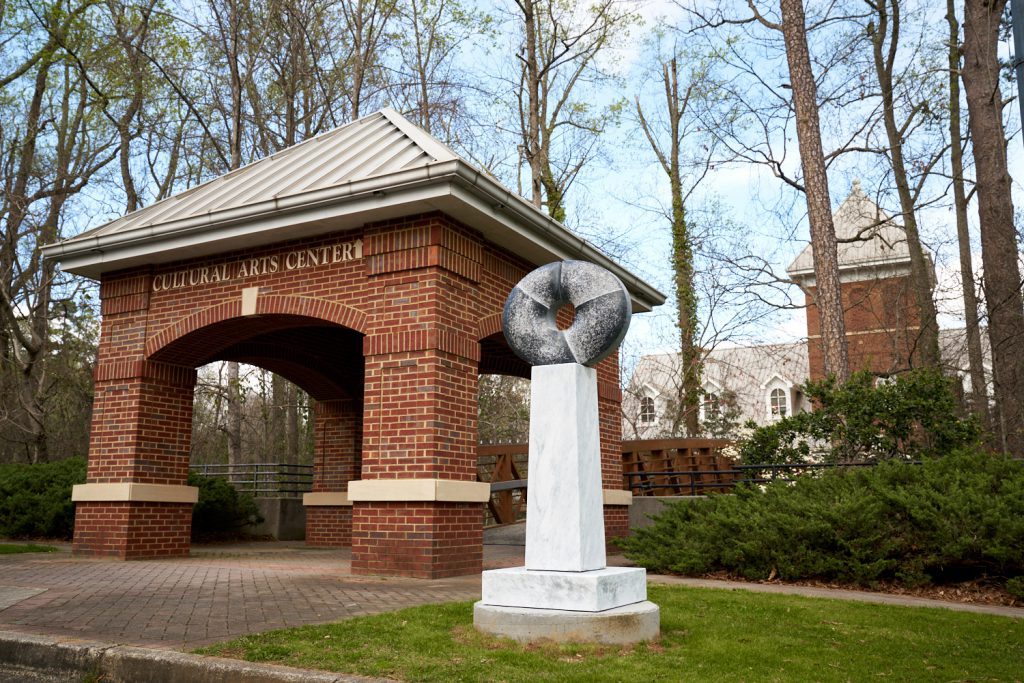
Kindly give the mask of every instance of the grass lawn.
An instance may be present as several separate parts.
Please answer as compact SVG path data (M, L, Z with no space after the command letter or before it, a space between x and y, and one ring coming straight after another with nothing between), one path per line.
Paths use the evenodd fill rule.
M46 546L31 544L14 544L0 543L0 555L9 554L29 553L52 552L58 551L56 547Z
M755 681L956 681L1024 681L1024 620L927 608L910 608L726 590L650 586L649 598L661 606L661 642L627 648L587 645L523 645L478 634L472 627L472 604L464 603L427 606L329 624L268 632L201 649L200 653L364 675L385 676L410 681Z

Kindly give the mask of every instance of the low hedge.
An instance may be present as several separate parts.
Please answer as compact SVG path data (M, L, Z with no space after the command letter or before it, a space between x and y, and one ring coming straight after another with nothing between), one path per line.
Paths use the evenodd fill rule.
M36 464L0 464L0 537L17 538L43 538L70 539L73 533L74 519L74 505L71 501L72 485L86 482L86 459L79 457L73 457L61 461Z
M86 458L73 457L56 462L35 464L0 464L0 537L13 538L46 538L71 540L74 528L74 505L71 501L72 485L86 482ZM193 510L192 536L196 539L237 537L245 525L263 521L254 500L249 494L239 492L223 480L203 477L193 473L189 475L188 484L199 488L199 500Z
M775 576L785 580L822 579L869 586L880 581L896 581L911 585L952 582L986 576L1004 582L1013 593L1024 587L1024 467L1021 462L985 453L967 451L913 465L890 460L872 468L829 472L800 478L793 484L778 482L762 488L740 486L735 494L670 504L650 528L638 529L633 536L619 542L629 558L651 570L691 575L722 571L755 581Z

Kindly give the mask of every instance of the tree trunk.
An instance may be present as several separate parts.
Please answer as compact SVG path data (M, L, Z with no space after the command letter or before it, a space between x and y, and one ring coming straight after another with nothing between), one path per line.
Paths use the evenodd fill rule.
M963 170L963 143L961 131L959 24L957 19L954 0L947 0L947 21L949 25L949 44L948 49L949 71L949 121L951 149L950 156L963 294L971 391L969 399L972 410L986 432L991 431L986 380L984 370L979 318L967 214L967 202Z
M962 76L965 88L975 166L984 276L983 287L989 319L989 335L992 352L997 420L997 428L1001 430L1003 448L1015 456L1024 456L1024 355L1020 345L1024 339L1024 304L1020 290L1021 284L1011 191L1011 179L1007 169L1006 140L1001 116L1003 103L999 85L1000 65L997 54L1000 21L1006 0L965 0L965 10Z
M298 389L295 384L288 382L286 386L286 456L286 461L290 464L297 464L299 460L300 441L298 399Z
M901 216L910 258L911 283L920 318L920 330L915 348L919 351L920 362L924 367L939 368L941 363L939 352L937 315L932 293L931 268L921 243L916 217L916 209L905 167L902 131L896 122L893 75L900 35L900 0L883 0L876 4L869 2L874 9L878 23L871 36L875 68L882 99L882 113L889 149L889 156L901 208Z
M526 53L523 66L527 98L527 106L525 127L524 153L530 167L531 177L531 201L539 209L542 205L542 180L543 166L541 159L540 75L538 62L535 8L532 0L521 0L519 4L523 17Z
M682 149L681 123L687 109L691 85L684 96L680 93L678 77L678 60L674 57L667 62L662 63L662 82L665 94L667 123L669 128L670 144L666 153L658 142L654 131L648 124L638 100L636 106L639 123L669 180L671 200L671 225L672 247L671 258L677 302L677 323L680 333L680 365L676 396L676 410L672 418L672 436L677 435L682 427L688 437L696 437L699 432L699 404L701 397L700 373L701 365L696 343L698 332L697 303L694 285L693 252L686 212L682 181L681 160Z
M239 374L239 364L235 362L227 362L227 427L228 449L228 465L242 464L242 444L241 433L242 417L241 390Z
M275 373L271 373L271 394L269 416L269 427L267 437L269 457L272 462L286 462L286 427L285 420L287 401L287 387L290 383Z
M837 245L831 210L828 183L821 140L816 86L809 56L802 0L781 0L782 26L796 117L796 125L804 179L817 291L817 306L820 314L825 373L843 383L849 378L849 365L838 266Z

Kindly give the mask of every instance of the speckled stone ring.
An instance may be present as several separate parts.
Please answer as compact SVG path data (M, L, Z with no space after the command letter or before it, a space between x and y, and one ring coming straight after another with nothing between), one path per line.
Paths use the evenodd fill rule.
M631 314L630 298L624 284L608 270L589 262L571 260L548 264L531 272L514 287L505 304L503 312L503 329L505 337L514 352L531 365L546 365L573 363L591 366L608 356L618 347L628 330ZM567 330L559 330L556 324L556 313L567 303L575 307L575 320Z

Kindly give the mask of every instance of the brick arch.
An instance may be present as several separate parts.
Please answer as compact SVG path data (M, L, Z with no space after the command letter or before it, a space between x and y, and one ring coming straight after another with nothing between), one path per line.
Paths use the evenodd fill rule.
M531 369L530 365L517 356L508 345L503 334L500 330L481 339L479 343L481 352L481 356L478 365L478 374L492 374L516 376L528 379L531 377Z
M480 318L477 322L477 340L480 341L502 331L502 312L498 312Z
M336 324L360 333L365 333L367 318L366 314L349 306L319 298L283 295L264 295L257 298L254 315L279 315L311 319ZM163 329L148 340L145 349L146 357L151 358L156 354L182 338L203 328L235 319L244 320L249 316L242 316L241 298L215 305L194 313Z

